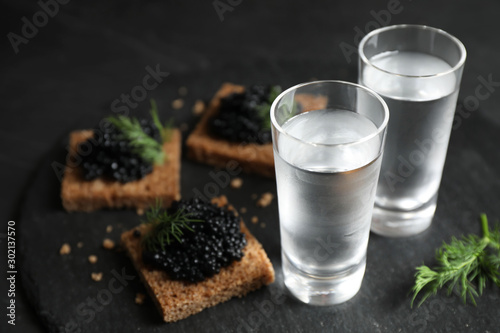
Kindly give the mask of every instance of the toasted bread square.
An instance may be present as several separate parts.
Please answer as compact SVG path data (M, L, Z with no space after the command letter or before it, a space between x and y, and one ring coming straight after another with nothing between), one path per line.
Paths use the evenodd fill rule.
M231 142L215 136L211 134L210 127L210 119L218 113L221 99L235 93L241 93L246 89L242 86L225 82L215 95L194 130L189 136L186 142L188 158L192 159L198 162L224 168L229 161L236 161L243 171L249 173L254 173L269 177L274 177L274 168L273 149L271 143L265 144L247 143Z
M228 300L234 297L242 297L248 293L274 281L274 271L271 263L260 243L253 236L241 220L241 229L246 238L247 244L243 250L245 256L239 261L235 261L229 266L222 268L219 273L198 283L192 283L176 280L171 280L166 272L148 267L142 260L142 253L141 238L147 230L147 225L141 225L122 234L121 238L122 244L146 287L150 296L156 305L165 322L174 322L200 312L204 309ZM134 235L135 230L141 231L141 236Z
M187 151L187 157L198 162L207 164L222 168L227 167L228 163L232 163L237 162L244 172L258 174L267 177L275 177L273 150L272 143L262 144L239 142L232 142L216 136L211 133L210 126L210 119L218 113L221 101L221 99L235 93L241 93L246 89L242 86L229 83L224 83L215 95L195 128L186 141ZM323 96L316 96L308 94L298 94L294 96L295 100L303 106L302 112L325 108L327 104L327 98Z
M81 166L72 167L67 163L65 170L61 188L61 194L63 206L67 211L83 211L88 212L104 208L134 208L140 213L145 209L155 204L157 198L161 199L164 206L169 206L172 201L180 199L180 169L181 135L179 130L173 129L170 140L162 145L167 157L163 165L155 165L152 172L140 180L124 183L108 179L100 178L88 181L83 178ZM69 153L75 156L78 144L93 136L93 130L83 130L70 133L70 142Z

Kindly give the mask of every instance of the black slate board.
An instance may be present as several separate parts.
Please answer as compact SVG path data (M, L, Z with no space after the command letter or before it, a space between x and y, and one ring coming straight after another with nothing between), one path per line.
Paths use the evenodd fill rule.
M498 201L500 190L499 164L500 158L497 149L499 128L476 113L453 132L435 218L432 227L420 235L404 239L388 239L371 234L368 250L367 270L360 292L351 300L341 305L328 307L315 307L302 304L288 295L284 288L281 270L278 212L276 200L268 208L256 208L251 196L269 191L276 193L274 180L248 175L241 175L244 181L242 189L221 188L220 193L225 194L236 207L247 207L248 212L243 215L251 232L261 241L276 270L276 282L241 299L234 299L176 323L164 324L150 299L140 306L134 303L135 294L144 290L129 260L123 252L104 250L101 245L103 239L108 237L118 241L120 233L138 224L140 219L133 211L103 211L89 214L64 212L59 199L59 182L51 166L52 161L64 162L64 148L58 145L41 164L35 181L27 194L20 223L21 276L28 297L50 332L234 332L260 331L267 332L357 331L362 332L420 332L465 331L469 332L498 331L500 291L489 287L478 301L478 306L463 305L458 297L447 298L442 292L419 308L410 309L409 291L413 282L414 267L423 263L432 264L435 248L453 235L480 231L477 206L494 218L500 216ZM214 181L210 174L213 168L182 159L182 195L187 198L193 195L193 189L203 190L206 184ZM59 247L66 242L72 245L72 253L66 256L59 255ZM90 274L98 271L103 272L103 279L99 282L91 281ZM115 274L128 276L123 288L114 279ZM87 260L89 254L96 254L100 260L92 266ZM92 300L98 298L106 305L93 307ZM252 215L259 216L259 224L249 223ZM108 234L105 230L107 225L113 225L113 231ZM77 248L77 242L83 242L83 248Z

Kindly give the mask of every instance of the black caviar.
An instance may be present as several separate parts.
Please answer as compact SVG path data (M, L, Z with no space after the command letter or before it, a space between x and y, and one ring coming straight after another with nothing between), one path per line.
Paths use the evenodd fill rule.
M120 132L113 124L109 123L109 126L103 129L94 130L94 135L84 143L79 145L86 145L78 150L88 152L87 154L81 154L83 171L83 175L86 180L91 180L103 176L124 183L140 179L152 172L153 168L152 163L146 161L137 154L132 152L132 147L128 141L120 138ZM145 134L151 137L161 144L161 133L153 122L145 119L141 119L140 124Z
M211 129L214 134L233 142L242 142L263 144L272 142L270 126L266 126L266 120L269 116L269 112L259 112L259 107L266 103L270 104L269 98L271 90L271 86L257 85L249 86L243 93L234 93L226 97L221 99L220 107L218 114L211 119Z
M190 218L202 220L202 222L193 222L189 224L193 231L187 230L180 236L180 241L175 240L165 245L164 250L150 251L145 247L143 251L143 259L145 263L155 268L165 270L172 279L193 282L199 282L218 273L221 268L228 266L236 260L240 260L243 256L243 249L246 245L246 239L240 228L240 220L233 212L196 198L188 201L183 200L174 202L168 212L173 214L179 210L189 213Z

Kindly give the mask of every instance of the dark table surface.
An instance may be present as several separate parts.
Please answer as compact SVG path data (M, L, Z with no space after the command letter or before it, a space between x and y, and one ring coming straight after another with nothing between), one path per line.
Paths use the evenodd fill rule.
M448 298L442 293L419 308L410 309L408 293L415 267L425 262L432 265L435 248L454 235L480 231L477 215L483 211L496 221L500 216L500 43L500 1L431 1L417 0L361 1L261 1L229 0L196 2L182 1L42 1L50 15L41 14L42 7L34 1L11 0L2 2L1 14L2 40L0 58L0 100L3 106L0 115L0 176L2 187L0 207L1 270L6 271L6 221L13 220L24 239L23 248L33 256L21 261L23 254L18 252L18 265L31 265L20 269L16 281L16 326L7 325L6 308L8 304L6 279L0 279L1 308L0 331L40 332L50 328L56 331L67 318L64 308L75 306L64 292L89 287L73 284L54 286L53 266L44 271L42 263L57 265L57 252L64 238L61 233L81 232L82 239L94 235L80 228L87 218L79 213L66 218L57 202L59 183L50 163L64 157L64 139L72 129L93 127L102 117L111 114L114 100L141 84L150 67L170 74L146 96L158 100L162 116L172 116L187 129L184 138L198 119L190 112L195 99L208 99L223 82L281 84L284 88L313 78L357 81L357 56L354 50L361 35L380 25L411 23L439 27L458 37L466 45L468 56L462 82L457 115L452 133L435 219L430 229L418 236L405 239L387 239L371 234L366 275L360 293L350 301L337 307L308 307L285 295L258 325L252 321L259 304L283 292L276 202L265 210L255 208L250 197L252 193L275 192L274 181L243 175L245 184L241 190L223 190L239 206L249 206L248 219L255 214L267 225L251 224L251 230L262 242L277 272L277 282L271 287L240 300L234 300L176 324L162 324L155 315L139 315L136 323L119 331L236 331L245 322L243 330L306 332L311 331L420 332L496 332L500 330L499 291L490 287L475 307L462 304L456 296ZM209 182L212 168L192 163L183 158L182 196L192 196L192 190ZM152 304L132 308L122 299L114 310L106 309L101 317L120 321L120 307L126 308L126 315L154 310ZM51 302L41 302L33 293L33 285L46 292L58 287L62 291L53 294ZM184 107L176 111L171 105L182 85L188 89ZM148 110L147 100L129 106L130 115L142 115ZM112 326L98 326L99 318L89 326L81 331L113 331ZM133 224L131 212L117 212L111 220L124 217L126 226ZM488 97L477 98L484 80L491 82ZM44 230L58 226L62 230L51 239ZM109 212L89 216L104 220ZM133 294L142 287L137 282L129 293ZM67 225L67 219L76 221L74 229ZM118 265L130 265L120 256ZM62 272L71 269L72 265L62 265ZM98 238L106 233L99 229Z

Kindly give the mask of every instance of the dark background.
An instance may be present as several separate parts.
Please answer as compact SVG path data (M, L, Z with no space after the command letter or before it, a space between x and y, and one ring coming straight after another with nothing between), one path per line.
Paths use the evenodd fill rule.
M147 66L171 73L148 97L157 99L162 117L174 116L178 125L184 124L190 131L197 120L190 110L196 99L209 99L223 82L279 84L286 87L315 78L357 81L357 54L343 54L341 45L357 46L359 35L378 26L375 16L385 25L406 23L425 24L446 30L460 39L468 52L458 104L475 94L479 76L500 82L500 1L446 1L400 0L397 14L386 15L390 1L233 1L232 10L224 12L222 21L211 1L71 1L59 7L59 11L15 52L8 38L10 32L22 36L23 16L33 23L33 15L42 9L35 1L2 1L0 12L2 38L0 57L0 169L1 190L0 210L2 254L0 264L4 272L6 221L15 220L18 231L30 214L25 195L31 189L40 170L50 169L51 156L64 153L64 139L70 130L94 126L101 118L110 114L112 101L141 83ZM499 291L490 287L475 307L462 305L458 298L448 299L442 295L418 309L410 310L407 292L412 282L413 268L423 262L432 264L434 249L453 235L480 231L476 216L484 211L493 219L500 217L500 152L500 91L492 91L490 96L471 111L458 116L453 131L435 219L431 228L420 236L399 240L391 240L372 235L368 255L368 268L360 295L344 305L332 308L311 308L289 299L259 328L263 331L312 331L325 330L381 332L407 331L494 332L499 330ZM4 312L7 305L5 278L0 279L1 309L0 326L16 332L42 332L43 325L22 289L18 274L16 301L16 328L7 326ZM279 244L276 216L277 208L275 203L267 210L249 209L267 223L267 228L251 227L269 253L276 270L280 271ZM252 191L275 190L273 181L244 175L245 183L256 183L233 194L240 205L247 205ZM189 174L189 186L207 184L210 168L183 161L183 177ZM195 317L181 326L170 326L171 330L217 329ZM178 111L170 107L180 85L188 88L184 107ZM230 301L232 308L247 304L236 310L242 317L258 294L246 302ZM129 113L135 116L144 114L149 106L145 100ZM237 325L229 319L216 330L234 331ZM183 182L183 195L189 197L192 193ZM223 306L214 309L213 315L230 308ZM52 246L57 253L59 242Z

